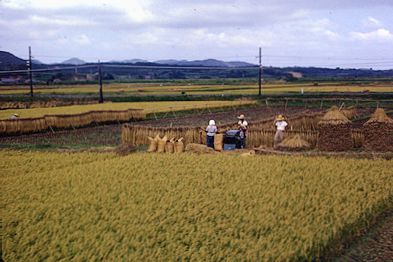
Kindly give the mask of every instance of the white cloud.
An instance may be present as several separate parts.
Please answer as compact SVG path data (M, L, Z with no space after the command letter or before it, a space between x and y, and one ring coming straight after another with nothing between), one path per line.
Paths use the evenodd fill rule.
M24 21L27 23L34 23L38 25L55 26L79 26L77 27L84 26L92 26L97 24L92 21L87 20L87 19L76 17L68 17L58 18L54 17L54 18L47 17L35 15L33 15L28 18L29 19Z
M367 19L364 19L363 21L363 25L367 27L381 27L382 25L381 21L380 21L377 19L373 17L369 16L368 15Z
M375 31L363 33L361 32L351 32L350 34L352 38L356 40L367 41L385 41L392 42L393 40L393 35L389 30L382 28L379 29Z
M91 43L91 42L88 36L84 34L80 34L82 35L79 35L73 38L73 42L74 42L79 45L90 45Z

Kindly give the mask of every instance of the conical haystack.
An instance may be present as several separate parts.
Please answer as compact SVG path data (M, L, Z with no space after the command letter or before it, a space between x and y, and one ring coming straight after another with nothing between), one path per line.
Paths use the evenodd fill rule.
M381 108L378 108L367 122L363 125L364 143L364 147L370 150L377 151L393 151L393 119L386 115L385 111Z
M351 107L346 108L341 110L342 114L350 120L354 118L357 114L357 112L356 108L351 106Z
M319 135L317 145L318 149L324 151L342 151L351 150L353 147L353 143L351 131L351 121L341 113L337 107L333 107L323 116L318 124Z
M278 146L279 151L280 150L291 151L299 151L306 150L311 148L311 146L306 140L302 139L300 135L295 135L295 136L288 138L284 139Z

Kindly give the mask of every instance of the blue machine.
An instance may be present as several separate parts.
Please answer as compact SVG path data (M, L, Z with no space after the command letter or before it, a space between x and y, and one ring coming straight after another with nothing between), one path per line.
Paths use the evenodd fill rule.
M233 150L241 148L241 137L240 130L229 130L225 132L224 137L224 144L223 149L226 150Z

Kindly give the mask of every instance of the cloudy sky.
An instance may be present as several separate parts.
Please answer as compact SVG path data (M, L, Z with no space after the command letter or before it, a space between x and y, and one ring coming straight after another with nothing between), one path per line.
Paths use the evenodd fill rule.
M240 60L257 63L258 47L262 47L263 65L284 66L290 65L359 68L393 68L393 0L197 0L125 0L0 0L0 50L8 51L22 58L27 58L27 49L30 44L35 58L44 62L62 61L72 57L78 57L87 61L105 61L138 58L150 60L167 59L186 59L190 60L212 58L228 61Z

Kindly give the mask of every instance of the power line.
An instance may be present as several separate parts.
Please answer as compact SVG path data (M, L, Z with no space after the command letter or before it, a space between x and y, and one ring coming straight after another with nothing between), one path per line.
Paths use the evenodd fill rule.
M32 72L45 72L54 71L69 70L73 70L76 68L88 68L97 67L97 65L80 65L82 66L64 67L59 67L43 69L34 69L30 70ZM17 73L24 73L28 72L29 70L8 70L6 71L0 71L0 74Z

